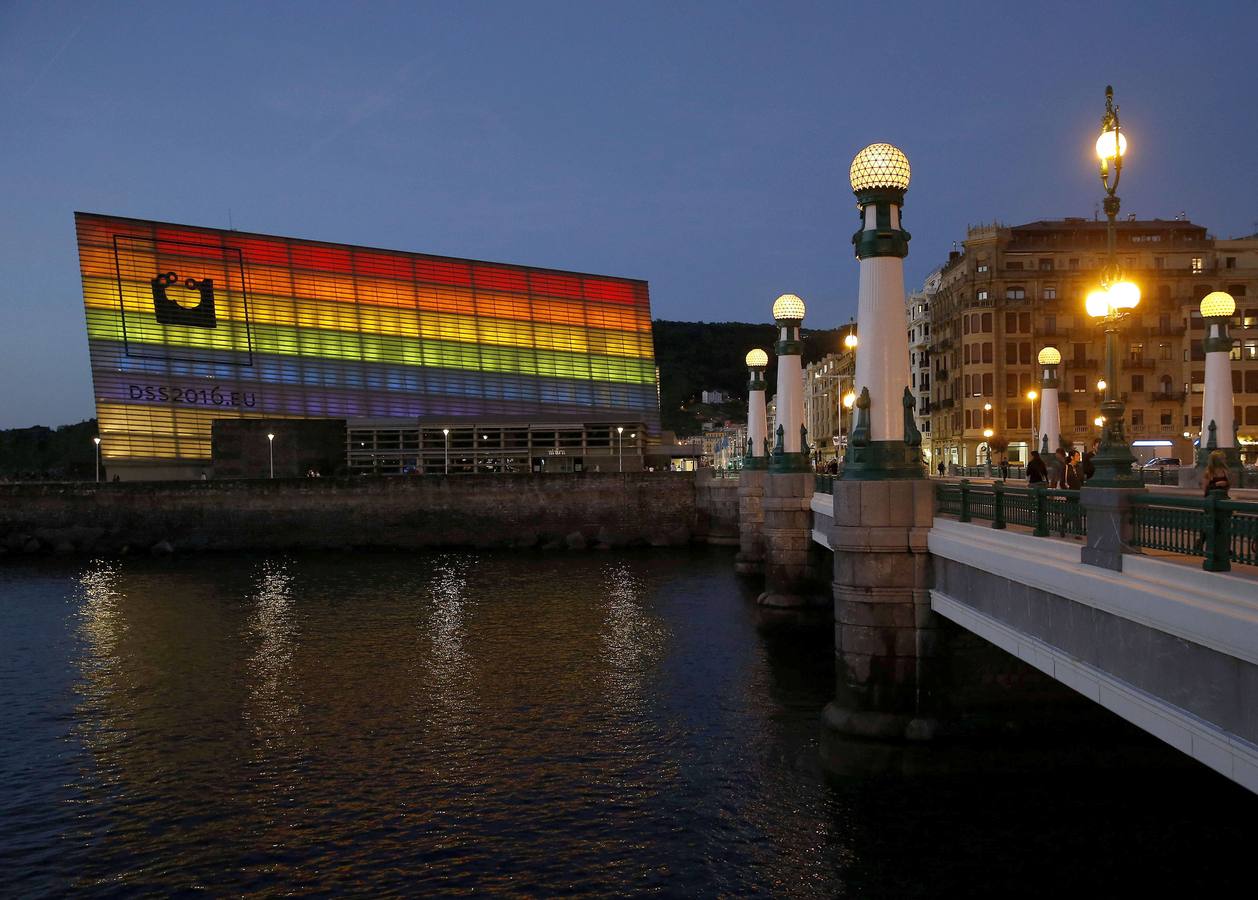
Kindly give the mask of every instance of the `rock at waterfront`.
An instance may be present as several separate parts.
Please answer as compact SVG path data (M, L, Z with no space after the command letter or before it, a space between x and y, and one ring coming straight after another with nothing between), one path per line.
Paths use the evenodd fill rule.
M569 533L565 539L565 543L568 549L573 550L583 550L587 548L588 544L587 540L580 531Z
M152 546L151 553L156 556L163 556L173 554L174 548L172 544L166 540L162 540Z

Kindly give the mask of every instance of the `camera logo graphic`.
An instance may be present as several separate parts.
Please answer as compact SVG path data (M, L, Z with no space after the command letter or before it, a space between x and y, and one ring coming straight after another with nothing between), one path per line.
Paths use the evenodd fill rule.
M154 307L157 323L165 325L180 325L204 328L216 328L216 317L213 281L210 277L200 280L189 277L181 281L175 272L166 272L151 279ZM169 298L167 291L172 287L200 295L196 305L183 305Z

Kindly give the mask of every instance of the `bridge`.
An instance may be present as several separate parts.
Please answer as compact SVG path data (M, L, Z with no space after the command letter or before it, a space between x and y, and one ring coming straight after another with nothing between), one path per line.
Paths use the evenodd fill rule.
M851 701L887 693L886 683L873 693L849 689L870 686L877 670L911 669L919 680L928 669L932 628L920 607L980 637L1254 792L1258 792L1258 503L1168 491L1044 490L958 480L847 483L816 475L810 505L813 546L832 552L835 577L836 645ZM915 615L870 616L881 592L893 591L907 552L929 568ZM833 725L859 732L871 728L867 702L864 714L829 712ZM853 565L870 567L875 579L852 576ZM873 729L889 722L886 704ZM885 556L883 565L860 561Z

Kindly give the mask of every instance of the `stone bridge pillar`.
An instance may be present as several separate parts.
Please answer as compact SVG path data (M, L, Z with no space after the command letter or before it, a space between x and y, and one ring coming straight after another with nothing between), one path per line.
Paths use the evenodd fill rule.
M762 498L765 588L758 601L767 606L792 607L804 606L814 601L817 594L815 580L810 577L811 531L811 500L814 484L804 418L801 326L805 313L805 303L795 294L783 294L773 304L773 315L780 331L776 349L778 364L776 443L770 455Z
M762 574L764 570L763 513L762 502L769 450L768 442L764 371L768 363L767 352L754 348L746 356L745 360L749 370L748 399L748 438L739 481L739 516L740 550L735 559L735 571L744 574Z
M825 725L834 733L883 738L928 738L935 730L931 710L936 619L930 610L927 538L933 518L933 485L926 480L909 382L907 326L904 308L903 265L911 235L902 227L901 212L909 180L909 161L898 148L883 143L868 145L854 159L850 173L862 225L852 238L860 264L857 325L861 340L856 359L857 407L842 476L833 486L834 523L829 540L834 553L833 593L835 618L836 692L824 715Z

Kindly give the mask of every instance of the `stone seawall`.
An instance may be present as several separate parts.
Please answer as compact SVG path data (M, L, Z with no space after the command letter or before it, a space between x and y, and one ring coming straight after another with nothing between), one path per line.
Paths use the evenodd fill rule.
M73 483L0 485L0 547L6 553L218 550L227 551L366 547L404 549L447 547L543 547L581 549L602 546L673 545L737 535L736 501L731 524L727 491L707 487L708 473L585 473L544 475L383 477L87 484Z

